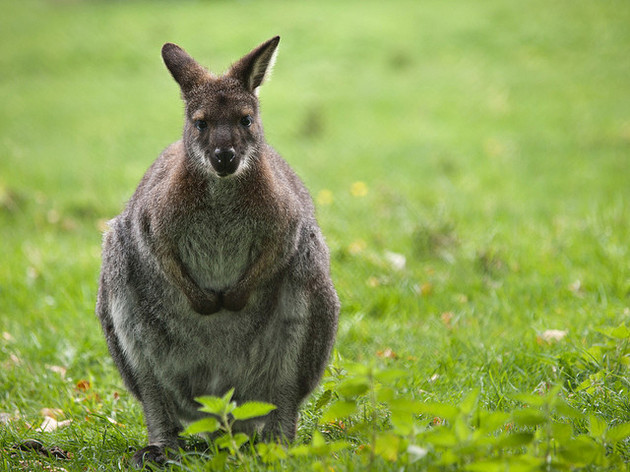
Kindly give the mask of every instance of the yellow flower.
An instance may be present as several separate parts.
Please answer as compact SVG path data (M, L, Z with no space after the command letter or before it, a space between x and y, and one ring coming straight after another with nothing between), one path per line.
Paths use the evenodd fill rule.
M351 194L356 197L362 197L366 196L368 192L368 188L366 184L365 183L361 181L357 181L352 184L351 189Z
M321 206L326 206L331 205L334 199L333 194L330 190L326 189L323 189L318 193L317 198L317 204Z

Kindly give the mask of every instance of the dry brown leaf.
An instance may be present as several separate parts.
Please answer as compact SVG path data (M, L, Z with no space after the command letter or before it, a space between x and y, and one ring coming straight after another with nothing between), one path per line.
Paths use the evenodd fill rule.
M49 417L54 419L58 419L64 416L63 410L56 408L43 408L40 412L41 415L45 417Z
M34 430L40 432L51 432L56 430L67 426L71 424L72 420L57 421L57 420L51 417L45 416L44 420L40 426Z
M64 379L67 372L67 368L61 366L47 365L47 369L53 372L59 374Z
M377 356L381 358L396 359L398 358L398 355L389 347L382 350L377 351Z
M91 389L91 385L89 381L84 379L78 381L75 386L75 390L80 391L87 391Z
M452 326L451 322L454 316L455 315L451 312L445 312L441 314L441 319L443 323L447 328L451 328Z
M538 338L542 341L549 343L557 342L565 338L569 331L565 330L550 329L543 332Z

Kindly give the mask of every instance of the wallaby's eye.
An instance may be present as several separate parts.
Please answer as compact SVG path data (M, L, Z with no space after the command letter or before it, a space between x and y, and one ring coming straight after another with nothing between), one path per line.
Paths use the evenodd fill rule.
M207 129L208 125L206 121L204 120L196 120L194 123L195 127L200 131Z
M249 115L246 115L240 119L240 124L245 127L249 127L251 126L253 122L253 118Z

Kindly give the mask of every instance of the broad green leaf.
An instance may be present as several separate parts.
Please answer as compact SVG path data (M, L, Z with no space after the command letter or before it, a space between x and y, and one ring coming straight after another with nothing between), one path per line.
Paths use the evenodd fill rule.
M611 427L606 431L604 436L607 442L615 443L624 440L630 436L630 423L624 423Z
M280 460L286 459L288 456L287 452L281 445L274 442L269 443L258 443L256 446L256 450L264 464L265 463L268 464L276 462Z
M320 461L316 461L311 464L311 469L315 472L327 472L324 463Z
M599 438L603 437L608 425L605 420L598 416L594 415L589 415L589 431L592 437Z
M538 470L542 470L543 460L530 456L508 456L501 459L489 460L483 460L463 466L465 471L478 472L490 472L495 471L502 472L506 471L513 472L530 472Z
M480 413L480 429L486 432L492 432L505 425L508 421L510 417L509 413L499 411L491 412L484 412L486 411Z
M453 429L458 440L463 441L468 438L471 432L470 428L463 418L459 417L453 421Z
M234 419L239 420L244 420L264 416L270 412L277 408L275 405L268 403L252 401L251 402L247 402L235 408L232 412Z
M353 362L346 362L343 366L346 371L348 372L349 376L355 376L366 377L370 375L370 368L362 364Z
M229 403L232 399L234 392L235 389L233 388L229 389L222 398L225 401L223 402Z
M328 448L330 452L336 452L351 447L352 445L351 443L343 440L338 440L328 444Z
M389 387L381 387L376 390L376 398L378 402L389 403L393 401L396 395L395 390Z
M394 410L391 413L390 420L394 428L395 432L403 436L407 436L413 432L413 416L407 412Z
M537 426L546 422L547 418L545 414L539 410L528 408L523 409L512 411L512 418L514 422L518 426Z
M560 455L566 460L573 464L573 465L584 466L597 463L598 461L603 455L605 451L603 446L599 445L591 438L587 436L580 436L562 444L560 450Z
M323 436L319 431L315 430L312 437L310 448L311 453L317 455L321 456L329 452L327 445Z
M388 433L379 434L376 438L374 452L386 460L393 462L397 460L401 439L400 437L394 434Z
M426 403L419 403L419 413L430 414L439 417L447 419L452 419L459 415L459 409L453 405L441 403L428 402Z
M359 377L355 377L346 380L342 382L337 386L336 391L338 394L348 398L354 398L364 394L368 391L370 387L368 379Z
M513 398L522 403L531 407L542 407L546 402L546 398L542 396L528 393L520 393L513 395Z
M315 406L316 410L319 410L328 404L332 398L332 390L328 389L330 390L327 390L321 395L317 401Z
M500 436L497 442L498 447L505 448L511 448L524 446L530 443L534 438L534 434L529 432L514 432Z
M449 466L458 462L460 462L461 458L459 455L454 452L452 448L448 448L442 452L441 456L437 462L438 465L442 465Z
M391 411L395 411L401 413L406 413L410 415L417 414L421 413L423 408L424 403L420 401L404 398L401 398L390 401L388 405Z
M465 465L464 470L474 472L503 472L507 470L506 466L502 460L483 460L481 461L475 462Z
M400 369L395 369L385 369L375 373L374 376L378 381L386 384L390 384L396 381L401 378L406 378L410 376L410 372Z
M208 433L212 433L218 430L220 425L219 421L213 417L207 417L194 422L189 425L184 431L185 434L193 434Z
M630 329L629 329L624 325L626 324L622 324L617 327L613 329L610 333L611 336L618 339L627 339L630 335Z
M207 470L225 470L226 462L229 455L228 451L220 451L216 453L208 463L208 467Z
M325 440L323 436L319 431L315 430L313 433L311 440L311 445L316 448L321 447L325 445Z
M584 415L579 411L571 406L564 400L560 398L557 398L554 403L554 409L556 413L562 416L570 418L575 419L583 418Z
M564 444L566 442L571 440L573 435L573 429L571 425L564 423L551 423L551 430L554 440L560 444Z
M480 390L477 388L471 391L460 403L460 409L464 415L470 414L474 410L478 403L479 393Z
M249 440L249 436L247 434L243 433L236 433L233 437L233 441L237 447L235 448L239 448Z
M202 396L195 399L198 402L203 406L198 409L203 412L215 414L221 416L225 409L226 403L221 397L211 396Z
M216 439L214 441L215 446L219 448L220 449L228 449L232 455L235 451L233 449L230 436L227 434L223 434L223 435Z
M425 437L426 441L431 444L435 447L440 447L449 449L456 445L458 441L453 431L447 428L443 427L438 427L433 429L429 430Z
M335 420L347 418L356 412L357 406L355 402L349 401L339 401L332 404L324 414L321 419L322 423L327 423Z
M299 445L289 449L288 453L292 456L299 457L306 456L310 454L310 447L307 445Z

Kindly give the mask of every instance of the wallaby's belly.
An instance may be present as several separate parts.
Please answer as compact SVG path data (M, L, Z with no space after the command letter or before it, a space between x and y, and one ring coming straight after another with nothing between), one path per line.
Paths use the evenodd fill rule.
M300 307L306 308L306 302L295 301L296 294L288 290L278 281L276 303L269 305L269 290L254 292L247 307L239 313L225 310L205 317L193 311L175 288L163 290L159 306L152 318L143 317L130 320L128 315L141 308L134 305L141 287L117 296L112 304L112 316L121 345L135 371L143 377L153 378L178 417L187 422L201 417L194 397L205 395L222 395L231 388L235 388L239 398L272 401L272 394L285 383L295 378L297 370L297 357L304 333L306 314L300 311ZM132 330L126 325L131 322L135 324ZM139 337L133 333L143 333Z

